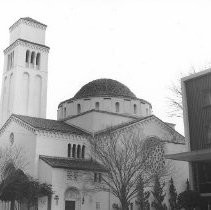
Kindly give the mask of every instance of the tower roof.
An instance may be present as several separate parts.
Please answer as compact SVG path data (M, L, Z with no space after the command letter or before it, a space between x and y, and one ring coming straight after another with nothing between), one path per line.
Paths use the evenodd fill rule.
M126 86L123 84L115 80L109 79L99 79L92 81L83 86L79 91L75 94L74 99L77 99L89 97L100 97L102 96L117 97L136 98L135 94Z
M24 21L25 21L39 25L42 27L46 28L48 26L36 20L29 17L24 17L22 18L21 18L12 25L9 29L10 30L11 30L15 27L13 26L17 26L15 25L21 22Z

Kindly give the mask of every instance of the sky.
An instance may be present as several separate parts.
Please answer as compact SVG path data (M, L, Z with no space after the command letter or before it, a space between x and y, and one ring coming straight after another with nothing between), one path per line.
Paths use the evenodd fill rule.
M169 117L169 105L166 98L172 95L168 88L173 83L177 83L181 73L185 75L193 69L197 71L205 69L211 66L211 1L201 0L100 0L11 0L5 1L1 0L0 11L0 75L2 75L3 67L3 51L9 44L9 27L21 17L30 17L48 25L46 32L46 45L50 47L48 71L48 91L47 118L56 119L58 103L72 97L85 84L95 79L104 78L111 78L119 81L129 87L136 96L152 103L153 114L165 121L177 124L176 129L183 134L183 123L181 118Z

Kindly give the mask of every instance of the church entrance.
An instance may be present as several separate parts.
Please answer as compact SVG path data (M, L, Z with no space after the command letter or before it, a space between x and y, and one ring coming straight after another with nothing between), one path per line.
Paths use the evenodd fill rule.
M75 210L75 201L65 201L65 210Z
M65 195L65 210L81 210L81 198L79 190L75 188L71 187L70 188L66 190Z

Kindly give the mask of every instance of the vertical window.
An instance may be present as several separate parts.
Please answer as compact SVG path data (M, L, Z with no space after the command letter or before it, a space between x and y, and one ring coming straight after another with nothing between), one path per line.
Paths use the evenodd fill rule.
M138 105L134 104L134 114L137 114L137 106Z
M29 63L29 61L30 51L28 49L26 52L25 62L28 63Z
M68 144L68 157L71 157L71 144Z
M40 69L40 53L37 53L36 58L36 68L39 69Z
M7 57L7 70L11 69L10 68L10 53Z
M30 63L34 65L35 56L35 52L33 51L31 54L31 59Z
M77 158L80 158L81 154L81 146L79 144L77 147Z
M133 210L133 203L130 203L130 210Z
M80 114L81 112L81 105L79 104L77 104L77 114Z
M94 173L94 182L97 182L98 178L97 180L97 173Z
M98 110L99 110L99 102L96 102L95 105L95 109Z
M85 156L85 146L83 144L82 149L82 157L84 160Z
M149 111L147 107L146 109L146 115L150 114L149 113Z
M75 158L76 152L76 146L77 145L73 144L72 153L72 157Z
M66 107L64 107L64 119L66 116Z
M119 112L119 108L120 108L119 102L116 102L115 105L116 112Z
M14 66L14 50L11 54L11 68L15 67Z
M100 210L100 202L96 202L96 210Z

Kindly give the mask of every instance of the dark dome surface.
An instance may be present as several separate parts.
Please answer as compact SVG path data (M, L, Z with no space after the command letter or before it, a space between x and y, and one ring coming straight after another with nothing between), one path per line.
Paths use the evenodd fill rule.
M99 97L104 96L117 97L136 98L135 94L131 92L131 90L123 84L115 80L109 79L98 79L90 82L85 85L77 92L73 98L76 99L84 98L89 97Z

